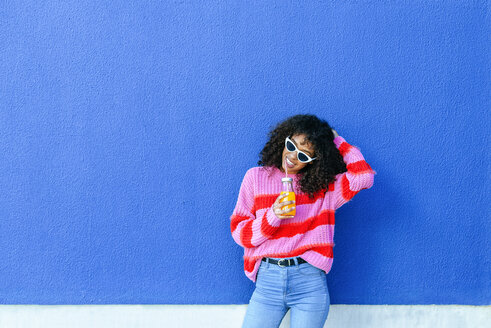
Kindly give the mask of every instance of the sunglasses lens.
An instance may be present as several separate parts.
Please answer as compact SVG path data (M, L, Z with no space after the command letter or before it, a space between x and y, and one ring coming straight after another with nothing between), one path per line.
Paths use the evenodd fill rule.
M299 151L298 155L298 159L302 162L306 162L310 159L303 153L300 153Z
M288 151L293 152L291 151L295 151L296 147L295 146L292 142L288 141L286 143L286 147Z

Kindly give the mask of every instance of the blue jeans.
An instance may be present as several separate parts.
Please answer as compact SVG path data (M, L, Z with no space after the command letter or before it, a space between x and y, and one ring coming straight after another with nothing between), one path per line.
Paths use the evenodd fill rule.
M277 265L262 261L257 275L256 286L249 303L243 323L242 328L277 328L288 310L291 309L291 328L322 328L327 318L330 304L330 300L326 278L326 273L322 270L307 263L298 264L295 260L295 265L288 267L281 267Z

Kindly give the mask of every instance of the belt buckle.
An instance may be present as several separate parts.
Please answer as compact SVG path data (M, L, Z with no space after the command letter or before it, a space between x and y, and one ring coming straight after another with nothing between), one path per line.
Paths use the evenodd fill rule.
M278 260L278 264L277 262L278 266L282 267L286 267L286 265L282 265L281 262L282 261L286 261L286 259L280 259L282 260Z

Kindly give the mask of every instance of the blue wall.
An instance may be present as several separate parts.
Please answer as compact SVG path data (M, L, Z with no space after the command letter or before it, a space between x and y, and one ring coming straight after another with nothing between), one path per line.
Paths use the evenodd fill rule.
M231 239L229 220L245 170L255 165L269 129L278 121L295 113L313 113L327 120L349 142L359 147L377 174L373 189L365 190L337 212L333 270L327 276L332 303L379 304L491 304L491 278L489 190L489 46L486 1L235 1L215 3L208 1L118 2L13 1L0 5L0 303L14 304L155 303L247 303L254 287L243 273L241 248Z

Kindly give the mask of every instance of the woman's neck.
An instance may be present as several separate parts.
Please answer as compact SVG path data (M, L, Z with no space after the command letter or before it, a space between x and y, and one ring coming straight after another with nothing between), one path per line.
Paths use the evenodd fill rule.
M278 169L280 168L275 167L276 170L279 174L284 175L285 175L285 171L282 169ZM288 173L287 176L292 178L297 176L298 173Z

